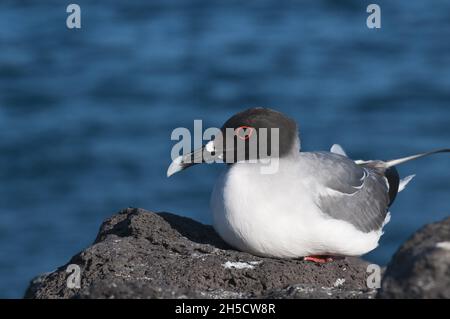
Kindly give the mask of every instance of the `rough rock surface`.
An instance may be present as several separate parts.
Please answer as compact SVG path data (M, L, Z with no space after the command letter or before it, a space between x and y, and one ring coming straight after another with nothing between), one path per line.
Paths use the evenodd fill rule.
M417 232L406 242L402 246L393 257L387 269L382 281L382 287L377 297L382 298L450 298L450 217L443 221L427 225Z
M316 264L299 260L284 260L258 257L232 249L223 242L210 226L206 226L187 218L167 213L157 214L140 209L129 209L123 211L104 222L93 245L76 255L65 265L53 272L39 276L32 281L25 295L25 298L221 298L373 298L376 292L366 288L367 271L367 262L357 258L347 258L326 264ZM80 288L67 288L67 280L69 275L66 271L68 264L77 264L80 268Z

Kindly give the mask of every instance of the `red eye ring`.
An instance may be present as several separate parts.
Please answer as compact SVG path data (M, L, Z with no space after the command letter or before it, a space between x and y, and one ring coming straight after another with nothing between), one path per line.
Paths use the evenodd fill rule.
M235 135L242 140L246 140L250 138L252 135L254 131L254 128L250 126L241 126L235 129ZM239 133L243 130L247 130L244 133L244 135L242 135Z

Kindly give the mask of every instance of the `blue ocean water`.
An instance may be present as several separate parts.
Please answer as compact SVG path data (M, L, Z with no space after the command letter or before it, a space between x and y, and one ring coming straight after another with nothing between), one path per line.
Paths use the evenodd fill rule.
M279 1L259 0L255 2L207 0L98 1L76 0L82 10L82 29L73 31L66 28L66 4L60 1L27 1L1 0L0 9L0 297L21 297L30 279L37 274L53 270L92 242L103 219L123 208L131 206L185 215L206 223L212 222L208 207L211 188L220 168L216 165L196 166L167 180L165 173L170 162L171 132L176 127L193 128L193 119L203 119L204 127L219 126L233 113L252 106L269 106L285 113L299 121L303 150L327 150L334 143L341 143L353 158L388 159L450 145L450 1L377 1L382 10L382 29L370 31L366 26L368 1ZM450 215L450 158L444 154L400 166L401 175L417 173L417 177L397 199L392 209L392 219L386 228L379 247L364 258L384 265L400 244L421 226Z

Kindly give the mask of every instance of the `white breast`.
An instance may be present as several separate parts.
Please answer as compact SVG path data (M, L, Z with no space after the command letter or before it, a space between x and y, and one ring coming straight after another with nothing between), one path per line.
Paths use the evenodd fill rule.
M219 178L214 188L211 199L211 207L213 215L213 226L218 233L227 243L236 248L256 255L285 258L292 258L313 255L322 255L327 254L352 256L364 254L375 248L382 233L382 230L363 233L347 222L330 218L322 213L314 203L315 184L301 170L301 164L289 158L280 160L279 169L276 174L261 174L260 164L237 163L228 168Z

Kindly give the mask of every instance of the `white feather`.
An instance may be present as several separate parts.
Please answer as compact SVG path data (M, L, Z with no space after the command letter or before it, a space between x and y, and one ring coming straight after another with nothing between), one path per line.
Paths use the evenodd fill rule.
M330 150L331 153L333 153L347 157L347 155L344 149L343 149L341 145L337 144L333 144Z
M414 174L412 175L410 175L400 180L399 184L398 191L399 192L403 191L411 180L417 175Z

